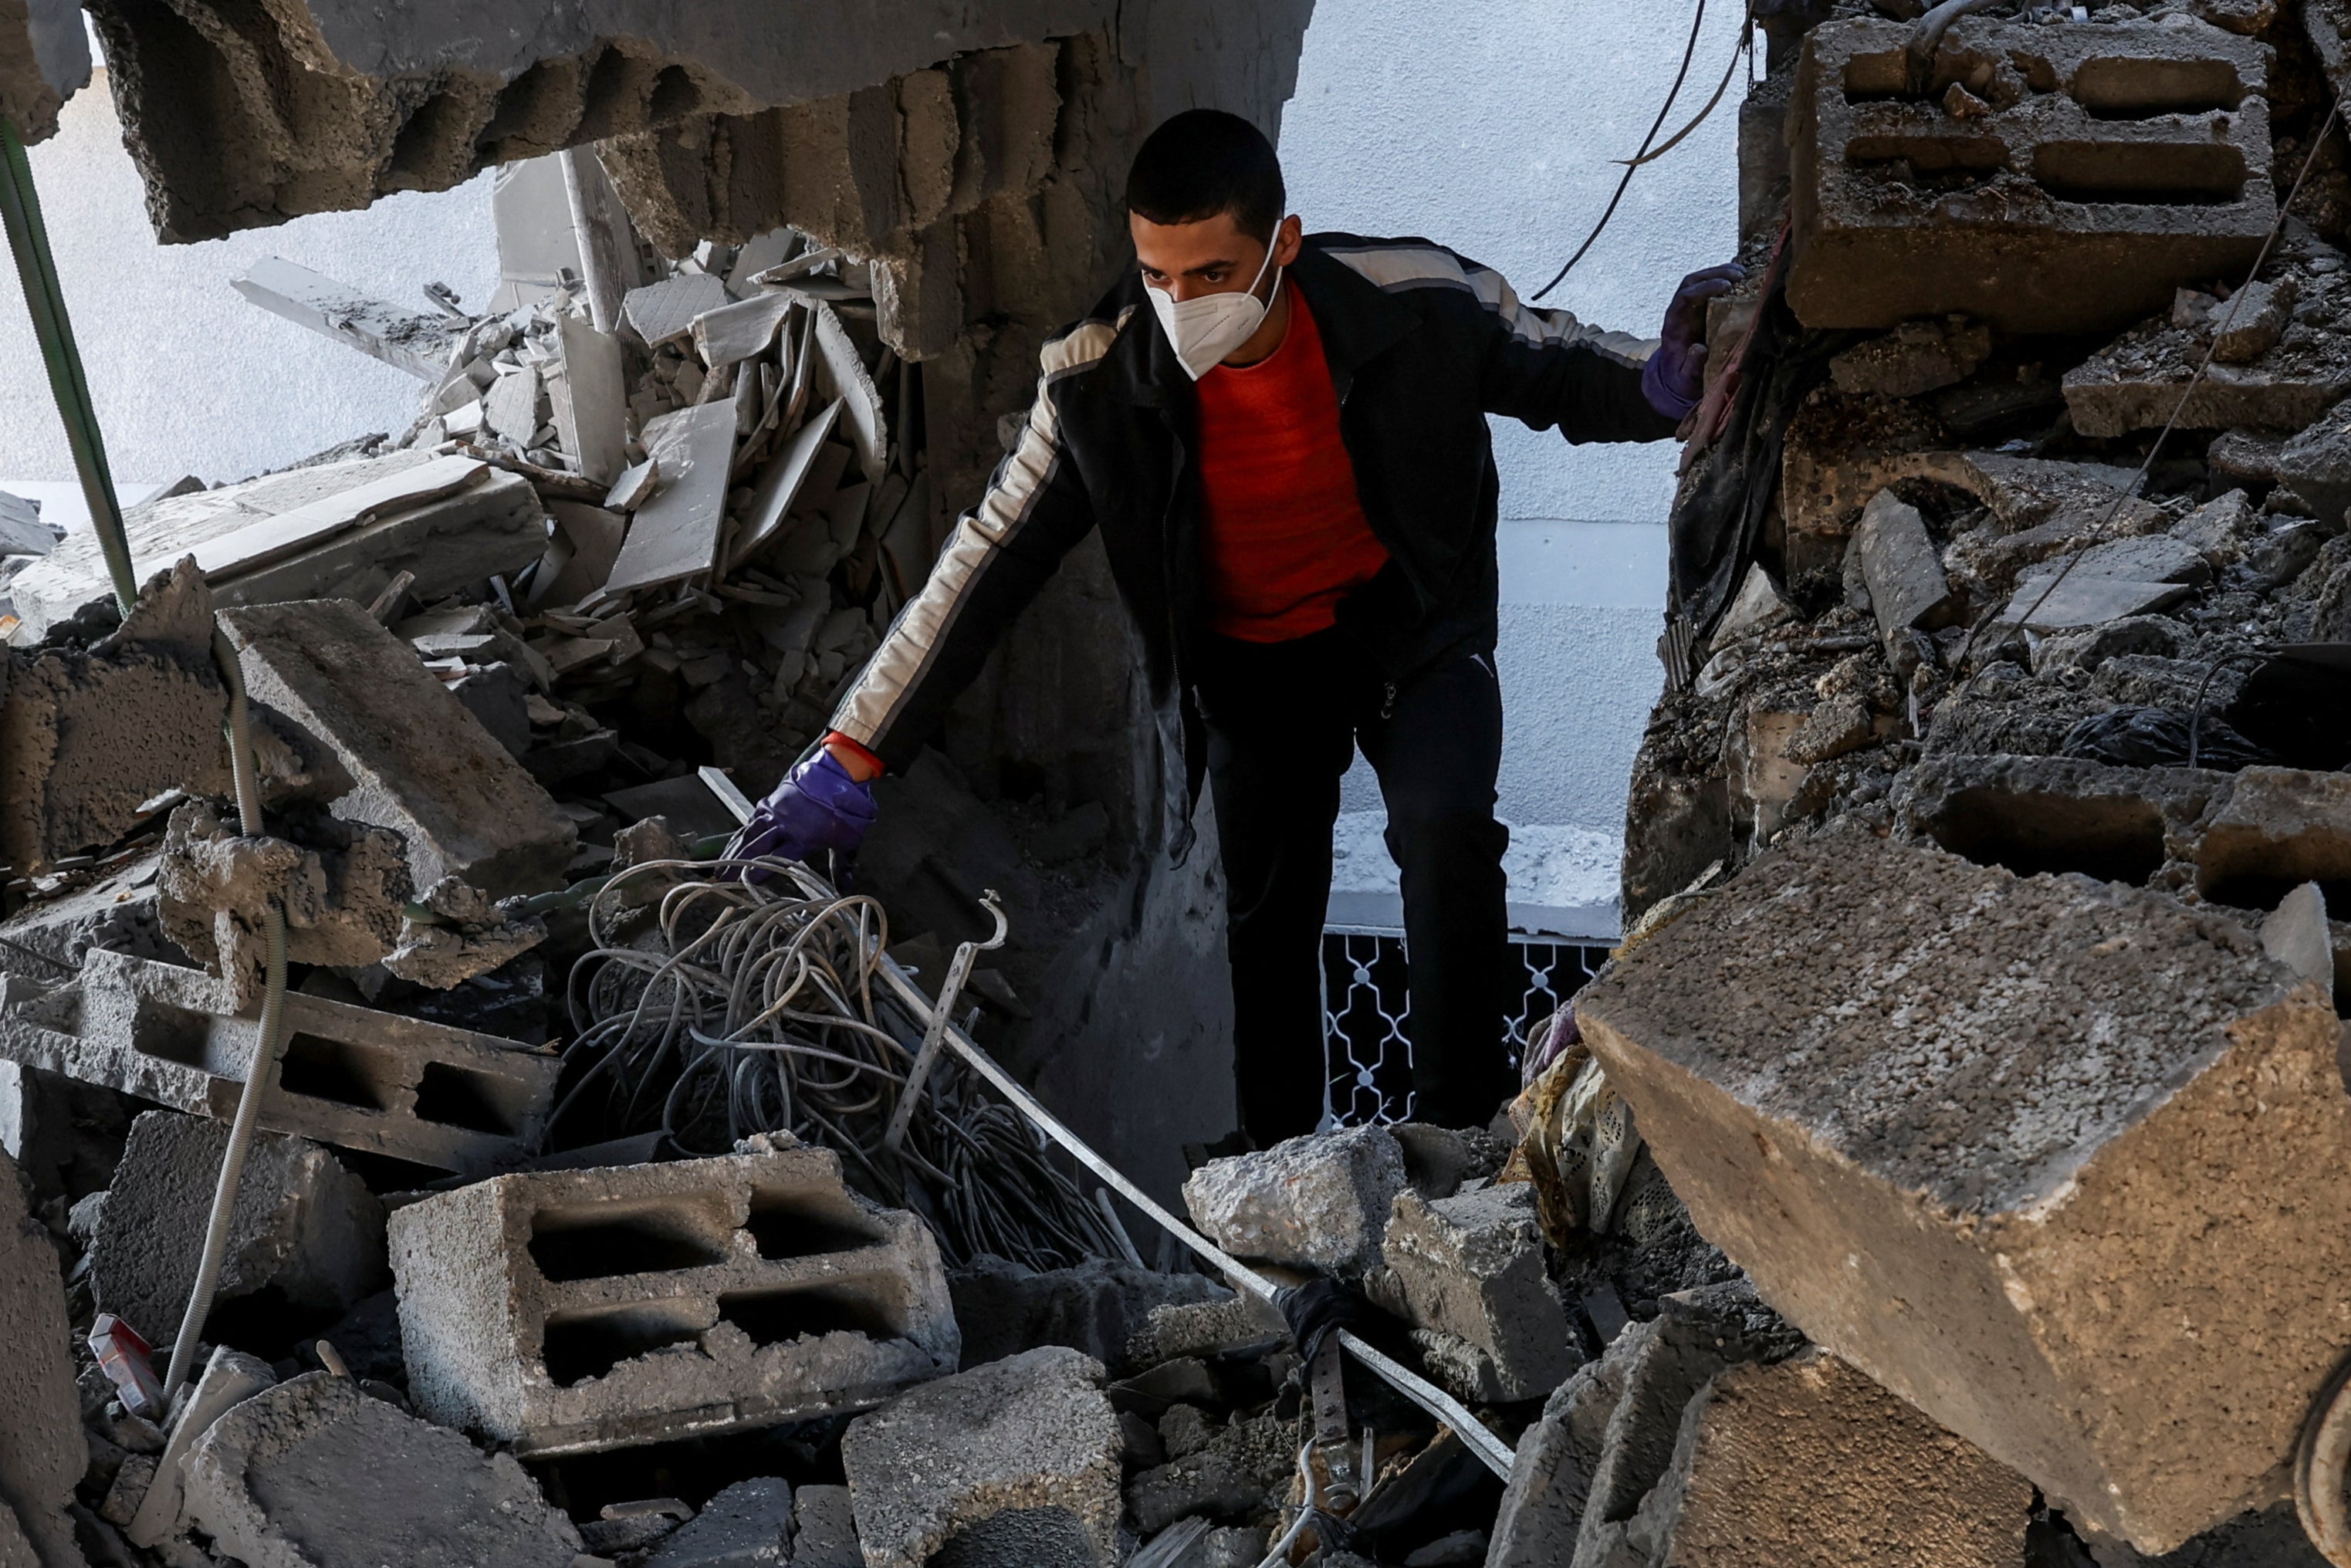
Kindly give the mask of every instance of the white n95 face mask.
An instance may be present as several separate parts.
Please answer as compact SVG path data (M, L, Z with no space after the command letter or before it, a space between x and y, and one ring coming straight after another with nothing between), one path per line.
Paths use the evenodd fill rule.
M1260 270L1246 291L1210 294L1178 302L1167 291L1145 286L1156 316L1183 368L1196 382L1257 331L1269 311L1272 289L1260 300L1254 292L1271 265L1272 244L1270 240ZM1279 287L1281 268L1274 268L1275 288Z

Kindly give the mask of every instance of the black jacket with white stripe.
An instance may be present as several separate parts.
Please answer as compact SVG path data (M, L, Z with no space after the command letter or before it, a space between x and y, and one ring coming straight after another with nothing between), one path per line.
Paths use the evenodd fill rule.
M1652 342L1586 328L1569 313L1527 308L1499 274L1426 241L1311 235L1288 277L1304 295L1322 338L1366 520L1392 558L1386 569L1341 606L1341 622L1392 679L1453 654L1491 653L1497 637L1497 480L1486 414L1506 415L1578 442L1661 440L1677 428L1645 401L1639 381ZM1186 671L1207 624L1196 533L1196 393L1149 306L1139 273L1131 273L1088 317L1044 347L1040 383L1025 428L978 506L962 517L921 592L907 604L834 718L834 729L903 768L1071 548L1099 526L1114 580L1139 631L1168 763L1180 759L1186 784L1173 806L1179 843L1203 763Z

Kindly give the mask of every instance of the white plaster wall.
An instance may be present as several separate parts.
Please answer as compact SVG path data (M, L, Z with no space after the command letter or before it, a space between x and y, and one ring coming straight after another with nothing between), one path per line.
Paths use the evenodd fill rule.
M199 245L160 246L146 221L142 183L123 146L104 72L66 105L58 135L29 152L53 249L114 472L125 489L192 473L215 482L262 473L369 431L401 432L414 416L420 382L246 302L228 280L258 258L276 254L399 303L424 309L423 283L443 280L475 308L485 306L499 277L490 217L488 174L448 193L396 194L362 212L324 214ZM11 481L70 481L72 465L13 267L0 267L0 488ZM62 519L68 485L47 515Z
M1475 7L1390 0L1319 0L1280 142L1293 206L1309 227L1428 236L1499 269L1527 296L1541 286L1589 232L1652 121L1680 63L1692 16L1687 4L1629 5L1619 0L1490 0ZM1626 780L1642 727L1661 682L1654 650L1665 591L1664 520L1671 502L1676 444L1570 446L1557 435L1495 421L1503 522L1500 667L1508 726L1499 810L1526 856L1513 855L1513 904L1610 936ZM1733 253L1736 219L1735 110L1747 67L1719 109L1694 136L1636 177L1605 236L1544 303L1621 330L1654 335L1677 280ZM1349 853L1337 900L1365 923L1393 901L1393 868L1377 851L1377 784L1360 763L1346 785ZM1743 7L1719 6L1709 16L1669 131L1702 107L1734 56Z

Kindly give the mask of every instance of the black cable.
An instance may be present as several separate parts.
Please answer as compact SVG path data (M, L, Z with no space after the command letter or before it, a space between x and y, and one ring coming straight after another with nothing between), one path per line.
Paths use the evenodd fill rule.
M1707 8L1707 0L1698 0L1686 51L1675 81L1633 161L1629 162L1615 191L1594 228L1556 275L1531 298L1537 302L1557 287L1593 246L1611 222L1637 171L1663 127L1694 62Z

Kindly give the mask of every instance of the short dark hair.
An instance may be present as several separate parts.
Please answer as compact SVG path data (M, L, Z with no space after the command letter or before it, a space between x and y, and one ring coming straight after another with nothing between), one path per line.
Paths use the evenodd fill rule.
M1229 213L1242 232L1270 242L1286 213L1286 190L1276 152L1264 134L1249 121L1226 111L1201 109L1183 111L1164 121L1144 142L1132 165L1124 196L1129 212L1161 225L1196 223Z

